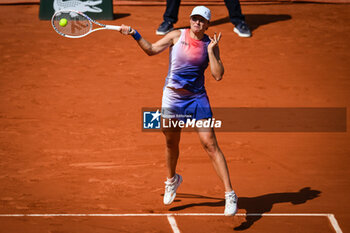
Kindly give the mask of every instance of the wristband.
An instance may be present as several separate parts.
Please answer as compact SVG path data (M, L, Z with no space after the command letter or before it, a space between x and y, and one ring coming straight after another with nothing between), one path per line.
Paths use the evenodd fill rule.
M136 41L138 41L143 37L134 29L135 32L133 36L132 34L132 36Z

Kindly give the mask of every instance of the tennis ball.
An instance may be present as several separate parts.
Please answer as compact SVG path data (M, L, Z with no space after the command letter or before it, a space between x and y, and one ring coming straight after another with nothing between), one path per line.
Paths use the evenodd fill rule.
M66 18L62 18L61 20L60 18L59 24L61 27L65 27L67 25L68 21Z

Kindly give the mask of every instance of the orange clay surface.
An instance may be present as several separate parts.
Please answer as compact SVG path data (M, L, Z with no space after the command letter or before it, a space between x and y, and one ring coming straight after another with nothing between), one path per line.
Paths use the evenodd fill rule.
M168 50L155 57L146 56L131 37L125 37L114 31L100 31L81 39L66 39L54 32L49 21L38 21L38 5L0 6L0 214L13 214L99 213L106 214L141 213L224 213L224 189L200 143L195 132L182 133L178 172L183 175L184 181L173 204L167 207L162 205L162 195L166 176L164 139L162 133L141 131L141 108L160 106L163 86L168 67ZM350 103L350 13L350 5L294 4L278 5L244 5L243 9L254 36L249 39L241 39L232 32L233 26L228 20L226 6L211 6L213 18L208 34L221 31L223 36L220 42L221 55L225 68L223 81L216 82L207 71L206 86L212 107L349 107ZM333 213L344 233L350 231L349 177L350 151L350 137L348 132L338 133L227 133L217 133L219 144L227 159L233 186L239 197L239 213ZM74 232L172 232L168 219L164 217L0 217L0 233L37 232L53 233ZM267 217L175 216L180 232L231 232L239 230L246 232L335 232L327 217ZM135 28L151 43L159 39L154 32L162 20L163 6L121 6L114 9L116 20L104 22L119 25L123 23ZM192 6L181 6L177 27L187 26Z

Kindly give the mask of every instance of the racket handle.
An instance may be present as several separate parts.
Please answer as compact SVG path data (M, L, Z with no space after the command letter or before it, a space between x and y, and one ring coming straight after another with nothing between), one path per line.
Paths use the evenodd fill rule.
M121 27L120 26L110 25L106 25L105 29L106 28L107 29L120 31L121 29Z

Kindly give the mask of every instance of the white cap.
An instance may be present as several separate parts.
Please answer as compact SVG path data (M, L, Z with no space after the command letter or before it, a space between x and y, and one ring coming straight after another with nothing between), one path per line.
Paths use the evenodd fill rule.
M196 6L192 11L191 15L189 16L198 15L199 15L203 17L207 20L210 21L211 17L211 13L210 9L206 8L208 7L202 6Z

